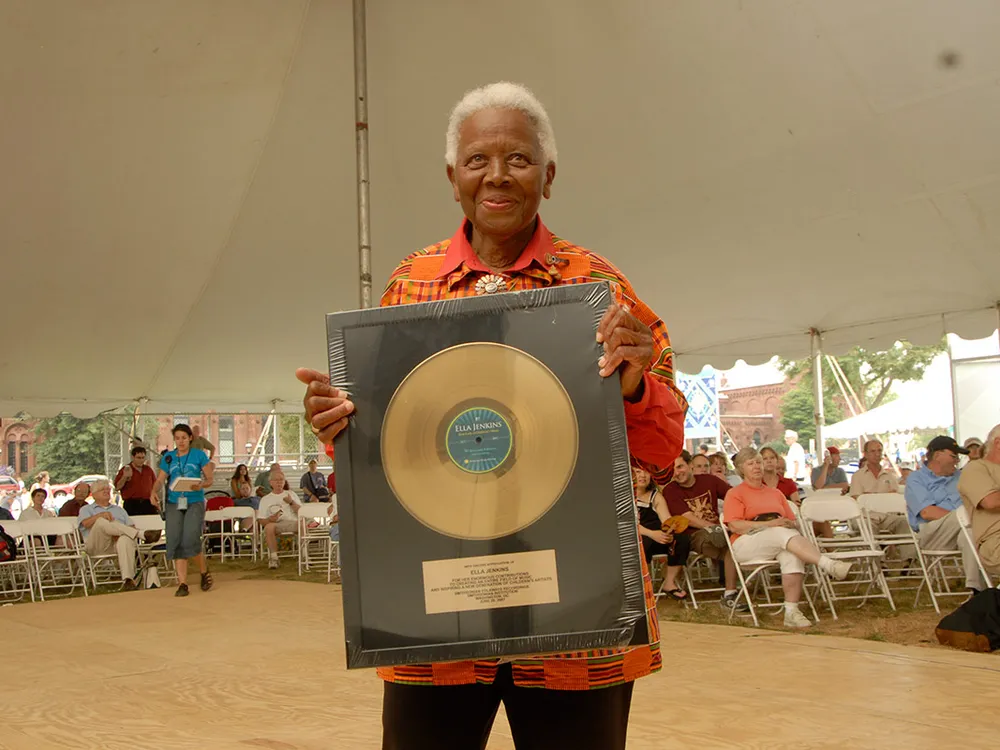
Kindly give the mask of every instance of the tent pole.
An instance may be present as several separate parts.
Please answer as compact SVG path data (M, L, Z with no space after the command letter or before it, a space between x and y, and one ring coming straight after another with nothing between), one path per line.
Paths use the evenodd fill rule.
M820 461L825 449L822 431L825 422L824 413L822 378L822 341L820 333L816 328L810 329L812 357L812 366L814 397L814 420L816 439L816 460Z
M353 0L355 97L357 180L359 273L360 283L360 302L362 308L370 308L372 304L372 288L369 195L369 158L367 74L366 0Z

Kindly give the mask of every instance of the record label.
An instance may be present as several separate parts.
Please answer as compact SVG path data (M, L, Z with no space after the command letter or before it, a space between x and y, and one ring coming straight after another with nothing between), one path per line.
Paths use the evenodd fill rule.
M448 426L446 441L447 454L456 467L463 471L473 474L486 474L499 468L510 455L513 445L512 430L506 418L497 411L487 408L471 408L461 412Z

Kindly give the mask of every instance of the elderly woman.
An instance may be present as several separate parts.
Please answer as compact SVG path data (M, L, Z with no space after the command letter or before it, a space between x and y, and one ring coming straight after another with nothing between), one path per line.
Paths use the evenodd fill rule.
M726 495L725 523L731 533L732 549L737 562L776 558L780 566L785 599L784 626L789 627L810 627L812 623L799 609L806 563L818 564L824 571L838 580L844 580L850 571L851 563L834 560L818 551L799 531L794 513L781 491L763 484L763 465L760 453L753 447L747 447L738 452L735 457L736 469L744 481Z
M451 194L466 216L453 236L406 257L391 275L381 300L383 306L541 288L601 280L610 281L615 297L597 327L596 340L604 350L596 366L600 376L617 378L624 403L629 446L635 461L650 469L659 485L666 482L683 442L684 400L674 384L671 349L665 324L637 297L629 281L603 257L553 235L538 216L540 201L551 197L558 159L555 138L547 113L530 91L518 84L496 83L469 92L454 108L447 126L445 160ZM633 681L660 669L659 645L500 661L496 659L379 669L384 681L383 748L449 747L458 750L483 746L500 702L505 702L513 733L531 747L624 748ZM347 425L355 405L319 371L302 369L295 374L306 386L305 413L315 434L328 446ZM656 613L651 587L647 582L647 610Z

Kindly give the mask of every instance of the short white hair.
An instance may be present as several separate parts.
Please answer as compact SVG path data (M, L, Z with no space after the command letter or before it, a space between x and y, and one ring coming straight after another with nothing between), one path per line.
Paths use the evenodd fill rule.
M789 429L785 431L784 438L789 438L798 439L798 433L793 430Z
M459 131L463 123L474 114L487 109L513 109L524 113L534 125L545 163L555 164L557 159L557 148L553 129L545 108L528 88L520 84L503 81L482 86L467 92L453 109L449 118L446 136L446 163L453 168L456 164L459 140Z
M990 431L987 436L984 448L988 451L992 450L994 441L1000 438L1000 424L996 424Z
M98 479L93 482L91 486L91 494L95 494L101 490L105 487L111 488L111 484L109 480L105 479Z

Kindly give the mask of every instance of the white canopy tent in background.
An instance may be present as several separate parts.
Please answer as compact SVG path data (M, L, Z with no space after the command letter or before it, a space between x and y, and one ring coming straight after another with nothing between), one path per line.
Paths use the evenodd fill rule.
M572 0L512 0L506 2L369 0L367 6L373 272L376 293L401 256L453 233L461 216L443 176L444 129L449 108L467 88L502 78L533 87L552 115L561 159L552 198L541 210L553 231L610 257L668 323L681 369L806 355L812 328L821 331L826 352L887 346L900 337L927 344L949 330L974 339L996 329L1000 281L1000 4L992 0L790 0L579 3ZM144 399L149 412L297 409L302 395L293 368L325 365L323 313L359 306L352 11L348 0L104 0L8 0L0 5L0 225L9 343L0 349L0 414L90 414Z
M823 430L826 439L856 439L863 435L871 436L931 429L939 429L946 431L953 426L954 419L950 396L947 391L934 396L924 395L911 395L903 397L832 425L825 426Z

